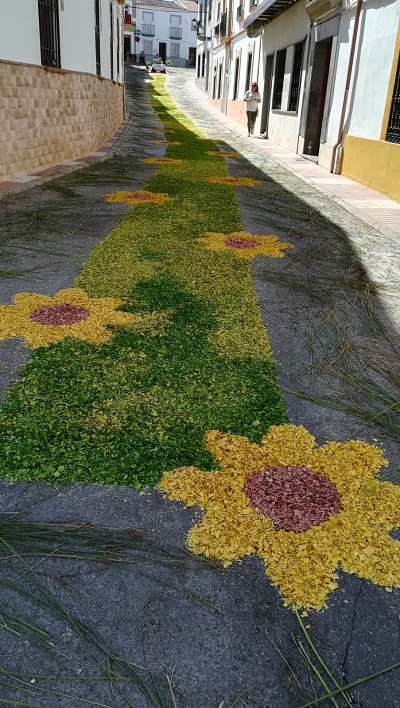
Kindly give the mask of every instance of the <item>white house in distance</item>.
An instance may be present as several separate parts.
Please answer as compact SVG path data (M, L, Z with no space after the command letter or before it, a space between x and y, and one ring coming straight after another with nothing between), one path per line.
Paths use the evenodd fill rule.
M258 82L262 98L255 131L276 143L315 161L332 172L342 173L400 201L400 0L258 0L211 0L211 43L203 36L199 37L196 83L208 92L210 103L245 126L246 118L243 96L253 80ZM204 9L210 0L201 0L198 18L207 29L209 9L204 23ZM203 61L200 55L207 56L207 46L211 46L210 61Z
M0 113L3 117L0 138L0 179L5 179L46 168L63 161L88 155L106 142L122 122L124 115L123 64L122 30L124 5L118 0L20 0L0 3Z
M193 0L137 0L137 15L136 24L139 35L139 40L136 44L137 55L144 51L146 61L152 61L157 53L164 61L170 60L174 66L189 67L194 67L196 62L196 31L193 25L193 20L197 18L198 4Z

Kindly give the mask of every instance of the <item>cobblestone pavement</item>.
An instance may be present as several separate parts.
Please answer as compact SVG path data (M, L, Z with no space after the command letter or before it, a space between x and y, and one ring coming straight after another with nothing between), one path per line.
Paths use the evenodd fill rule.
M193 74L178 71L166 77L172 97L209 136L241 153L240 159L228 161L231 175L259 177L261 185L250 192L236 189L245 229L254 233L272 232L295 245L291 259L255 259L253 277L287 401L290 420L308 427L321 443L328 439L345 440L352 436L383 445L391 464L383 478L398 481L398 446L390 397L396 389L397 346L394 330L394 309L396 242L371 228L257 148L261 141L250 142L205 111L204 105L193 100ZM297 645L305 641L293 612L283 608L279 594L267 580L260 560L251 556L227 570L206 568L186 557L175 566L152 563L112 563L106 553L97 562L53 557L39 557L33 570L73 616L102 634L114 648L114 658L121 656L164 677L173 675L173 684L186 695L188 708L298 708L316 696L316 685ZM129 186L130 190L142 188L156 167L139 163L139 157L164 155L165 146L150 144L155 123L149 126L148 74L143 70L127 68L130 119L111 159L13 196L1 200L2 302L7 304L21 288L51 294L72 283L92 248L111 230L128 207L121 204L106 204L102 194ZM132 533L132 527L151 537L154 548L182 550L194 513L164 499L157 490L77 484L56 487L30 483L9 484L1 482L1 510L6 513L17 512L27 521L91 525L100 524ZM112 682L75 679L80 676L95 676L105 668L116 671L119 667L94 660L74 625L46 615L44 604L33 616L28 597L18 602L8 589L2 600L16 606L21 615L50 633L44 638L5 630L7 623L1 612L0 651L8 670L66 677L57 688L60 694L18 694L18 700L48 708L76 708L84 700L107 706L145 708L152 703L125 688L123 697ZM398 661L399 633L398 594L340 571L339 587L325 612L311 613L307 620L314 643L339 681L350 682ZM362 708L399 708L398 673L393 671L351 690L352 705ZM19 342L0 342L0 361L3 389L10 385L29 355ZM17 706L16 692L2 685L2 698ZM29 690L49 685L37 677ZM322 400L328 390L334 409ZM23 565L18 582L28 577ZM8 578L8 566L3 566L2 578ZM372 287L372 280L382 284L382 288ZM381 398L370 395L379 388Z

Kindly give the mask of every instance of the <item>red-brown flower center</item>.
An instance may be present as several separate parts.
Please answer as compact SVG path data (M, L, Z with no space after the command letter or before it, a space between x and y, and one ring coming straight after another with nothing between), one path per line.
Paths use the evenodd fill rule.
M90 312L82 306L65 303L61 303L53 305L45 306L37 309L30 314L30 319L43 325L53 326L62 325L70 325L85 320L90 316Z
M293 531L297 533L306 531L312 526L317 526L328 519L332 515L337 513L340 507L340 495L328 478L313 472L306 467L296 466L276 466L255 472L248 478L244 490L250 501L251 506L260 513L272 519L275 529Z
M148 201L153 199L154 198L153 195L149 194L144 194L130 193L132 194L128 194L128 198L133 200L137 200Z
M241 249L246 248L254 248L259 246L259 242L255 240L248 239L244 237L238 237L236 238L228 238L224 240L225 245L235 248Z

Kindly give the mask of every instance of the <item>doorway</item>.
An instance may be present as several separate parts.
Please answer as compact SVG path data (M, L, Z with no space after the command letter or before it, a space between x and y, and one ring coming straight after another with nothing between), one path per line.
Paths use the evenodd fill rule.
M313 64L312 68L309 94L305 126L303 153L307 155L318 156L319 152L322 123L324 112L331 55L333 38L331 37L315 43Z
M270 54L266 58L264 78L264 84L261 114L260 133L266 135L263 137L268 138L269 111L272 85L273 64L274 54Z
M196 65L196 47L189 47L189 51L188 64L189 67L195 67Z
M159 46L158 53L162 59L164 63L166 60L166 43L164 42L159 42Z
M130 60L131 58L131 44L130 35L124 35L124 56L125 60Z

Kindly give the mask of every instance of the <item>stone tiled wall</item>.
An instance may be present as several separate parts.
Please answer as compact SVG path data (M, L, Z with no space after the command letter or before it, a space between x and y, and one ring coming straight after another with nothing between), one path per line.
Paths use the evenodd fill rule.
M93 75L0 61L0 179L6 179L34 172L64 161L86 156L103 145L123 121L123 87L109 80L99 78Z

